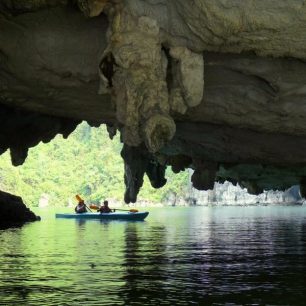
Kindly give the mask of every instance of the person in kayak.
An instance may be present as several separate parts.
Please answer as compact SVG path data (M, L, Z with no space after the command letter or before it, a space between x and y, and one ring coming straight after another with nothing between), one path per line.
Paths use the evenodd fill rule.
M86 213L87 211L85 203L83 199L82 199L77 195L76 197L78 201L79 201L77 206L75 208L75 212L78 213Z
M97 212L104 213L109 213L111 212L116 210L114 210L110 209L108 205L108 201L106 200L103 202L103 206L100 207L97 211Z

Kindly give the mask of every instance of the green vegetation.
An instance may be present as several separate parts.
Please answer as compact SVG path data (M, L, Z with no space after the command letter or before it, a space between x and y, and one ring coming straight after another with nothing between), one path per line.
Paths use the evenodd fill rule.
M78 193L84 197L88 203L98 203L106 198L122 202L124 192L123 167L123 162L120 155L122 145L119 140L119 135L112 140L109 139L105 126L93 128L83 122L66 140L59 134L54 140L47 144L41 143L36 147L29 150L29 155L25 163L19 167L12 167L8 151L0 157L0 190L6 191L21 196L29 206L37 206L42 195L46 195L49 200L49 205L56 206L68 205L69 201L75 204L74 194ZM156 190L151 187L147 177L137 200L143 200L155 203L162 202L170 192L179 195L183 194L188 180L188 172L174 175L171 170L167 169L168 184L160 189Z

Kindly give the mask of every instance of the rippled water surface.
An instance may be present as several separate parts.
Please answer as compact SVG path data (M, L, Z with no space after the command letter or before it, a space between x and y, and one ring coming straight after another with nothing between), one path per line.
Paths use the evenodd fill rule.
M276 207L231 207L205 208L199 207L150 209L150 214L146 221L142 222L111 221L105 222L91 220L83 221L54 219L54 211L38 211L43 221L25 225L23 228L0 231L0 305L225 305L306 305L306 206Z

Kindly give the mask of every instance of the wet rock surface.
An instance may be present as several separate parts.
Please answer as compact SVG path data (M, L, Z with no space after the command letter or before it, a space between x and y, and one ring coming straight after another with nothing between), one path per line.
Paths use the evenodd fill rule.
M16 196L2 191L0 191L0 229L3 229L16 226L20 226L27 222L31 222L36 221L41 219L30 211L23 202L21 197Z

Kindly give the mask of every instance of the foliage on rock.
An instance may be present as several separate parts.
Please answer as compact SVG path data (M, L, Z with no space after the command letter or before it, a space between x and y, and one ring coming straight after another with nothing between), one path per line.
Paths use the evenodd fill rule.
M30 153L24 164L19 167L12 167L8 153L1 156L0 163L0 189L22 195L26 203L37 207L40 197L45 194L49 200L49 205L60 206L67 205L70 199L74 204L74 194L79 193L89 202L98 202L107 198L117 201L122 201L124 187L124 166L120 154L122 147L118 136L110 141L105 127L93 128L83 122L66 140L60 134L48 144L40 143L37 147L30 149ZM183 195L188 177L187 172L175 176L168 168L166 175L171 183L162 189L156 190L150 186L149 180L145 178L143 187L137 199L153 202L162 202L169 192Z

